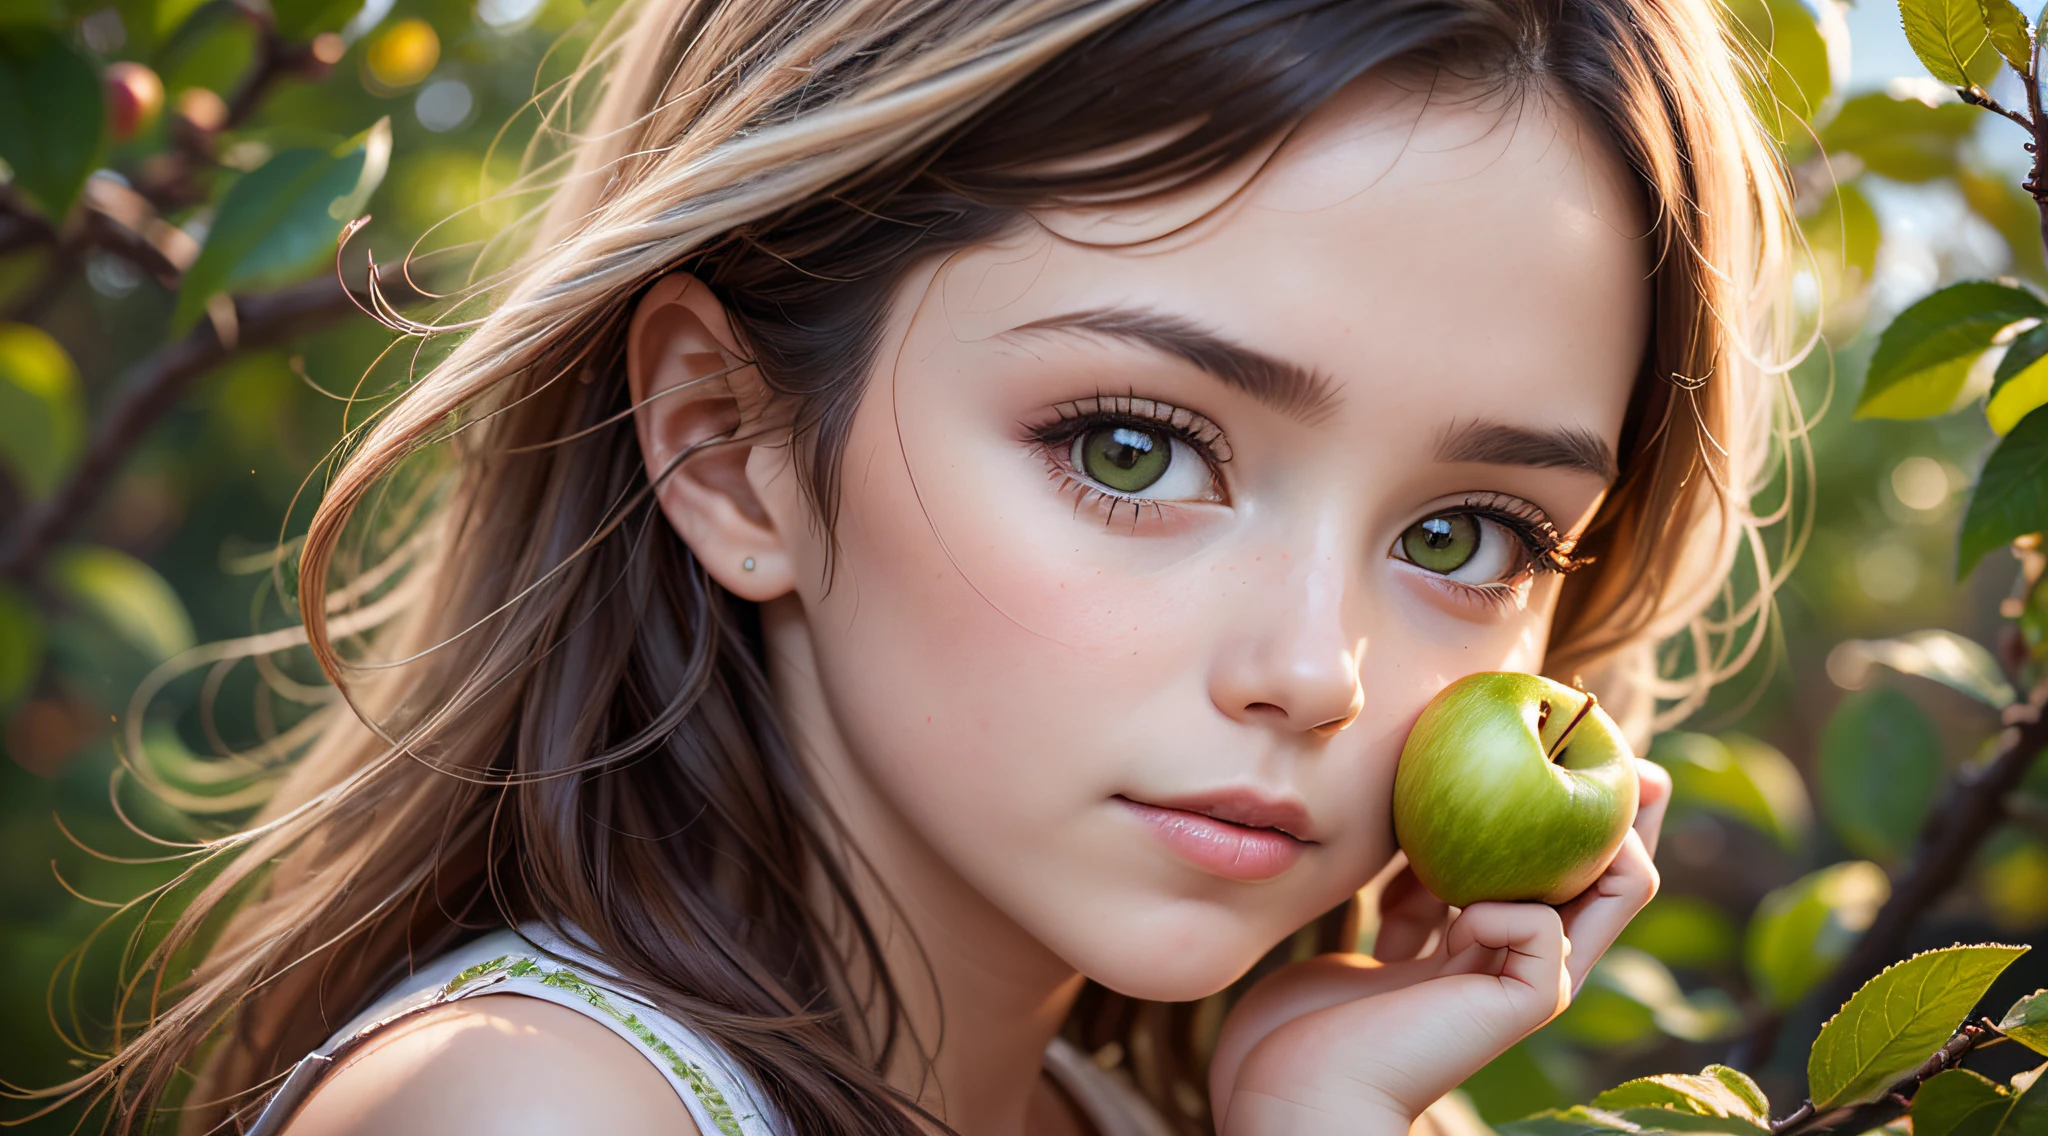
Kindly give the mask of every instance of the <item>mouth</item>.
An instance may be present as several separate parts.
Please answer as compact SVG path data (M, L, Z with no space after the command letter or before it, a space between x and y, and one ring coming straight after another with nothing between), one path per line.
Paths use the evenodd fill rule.
M1298 803L1246 791L1235 791L1145 803L1120 794L1114 799L1150 827L1168 848L1200 870L1228 879L1247 881L1267 880L1286 872L1315 843L1306 809Z

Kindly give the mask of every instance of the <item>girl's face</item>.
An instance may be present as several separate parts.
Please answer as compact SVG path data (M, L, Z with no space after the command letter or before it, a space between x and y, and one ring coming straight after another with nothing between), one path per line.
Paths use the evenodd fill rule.
M1420 709L1446 683L1476 670L1539 670L1560 578L1544 554L1585 526L1609 485L1625 409L1644 357L1648 312L1646 220L1623 164L1573 113L1538 95L1519 101L1369 80L1357 83L1264 160L1159 207L1046 215L1014 236L931 264L903 286L845 452L834 560L779 450L756 449L747 468L791 565L793 593L765 607L776 680L832 802L900 901L967 943L993 927L1126 994L1178 1001L1219 990L1282 937L1362 887L1393 854L1389 801L1400 745Z

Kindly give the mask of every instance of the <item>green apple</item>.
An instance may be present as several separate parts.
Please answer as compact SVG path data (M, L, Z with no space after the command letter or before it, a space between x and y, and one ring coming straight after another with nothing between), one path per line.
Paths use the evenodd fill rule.
M1449 685L1426 707L1406 740L1396 772L1393 807L1395 834L1421 884L1452 906L1499 900L1562 903L1578 895L1609 866L1634 820L1639 799L1634 754L1616 724L1592 695L1536 675L1493 671L1468 676Z

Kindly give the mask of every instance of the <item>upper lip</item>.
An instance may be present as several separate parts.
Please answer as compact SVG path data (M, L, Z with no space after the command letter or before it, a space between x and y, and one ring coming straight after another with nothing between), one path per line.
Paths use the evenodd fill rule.
M1238 787L1162 799L1145 799L1124 795L1127 800L1160 808L1189 812L1246 827L1272 829L1306 843L1315 843L1310 815L1306 807L1295 797L1268 793L1252 788Z

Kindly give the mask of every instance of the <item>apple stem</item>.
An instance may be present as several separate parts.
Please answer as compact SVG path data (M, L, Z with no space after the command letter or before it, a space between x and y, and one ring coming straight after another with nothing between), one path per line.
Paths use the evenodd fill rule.
M1597 704L1597 697L1589 691L1584 702L1552 746L1547 756L1548 760L1554 763L1565 748L1571 736L1580 723L1592 710Z

